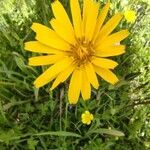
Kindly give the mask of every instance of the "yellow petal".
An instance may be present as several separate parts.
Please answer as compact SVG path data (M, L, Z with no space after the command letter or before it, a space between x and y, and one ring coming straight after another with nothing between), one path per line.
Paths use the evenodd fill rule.
M83 119L85 118L85 114L83 113L81 116L82 120Z
M114 73L111 73L113 72L108 69L106 69L99 67L95 66L94 68L95 68L96 73L100 76L106 81L114 85L116 83L119 81L117 77Z
M116 46L109 46L99 49L96 50L95 55L95 56L106 57L115 56L120 55L124 53L125 53L125 46L123 45L118 45Z
M89 81L93 86L95 89L98 89L99 85L96 74L94 70L93 65L90 63L89 63L85 65L85 68L87 76Z
M33 23L32 27L31 27L36 33L36 39L42 43L51 47L62 50L67 51L70 49L70 45L58 36L54 31L47 27L38 23Z
M65 69L65 70L60 73L59 74L53 83L53 84L50 90L52 90L58 86L58 85L66 80L67 80L67 79L71 74L73 71L75 67L74 65L69 65L71 66Z
M65 57L65 55L49 55L45 56L40 56L29 58L29 65L33 66L46 65L53 64L57 62L58 61L59 61Z
M87 119L85 118L82 119L83 124L87 124Z
M55 49L45 45L37 41L29 41L31 42L26 42L25 45L24 49L32 52L46 53L53 54L59 54L64 53L64 51Z
M96 39L101 28L104 22L108 12L110 5L109 1L104 7L98 17L95 30L94 32L93 41L95 41L95 39Z
M83 38L85 34L86 20L87 22L87 16L90 5L90 0L83 0L83 14L82 18L83 18L81 26L82 26L82 32L83 36L82 34Z
M82 82L82 71L80 69L76 69L73 73L70 81L68 93L69 103L72 104L76 104L80 95L81 88Z
M83 69L82 74L82 81L81 94L83 98L83 100L87 100L90 99L91 95L91 86L89 81L87 77L85 69Z
M91 120L88 120L86 124L89 125L91 124Z
M100 42L97 43L97 49L102 48L108 46L106 47L110 46L114 45L114 44L119 42L126 38L129 34L129 31L127 30L121 30L121 31L114 33L110 35L105 38Z
M64 8L61 3L57 0L56 0L52 3L51 7L52 6L53 13L56 19L57 20L62 24L66 27L64 28L68 28L68 30L70 30L72 34L74 32L73 29L72 25L68 16Z
M122 15L119 13L115 14L101 29L96 40L96 42L100 42L100 41L111 33L116 27L122 18Z
M118 64L118 63L112 60L107 59L103 58L93 57L92 62L94 65L104 68L114 69Z
M69 67L72 62L72 59L68 58L66 58L56 63L52 66L50 67L41 75L35 80L34 85L38 88L42 86L43 86L49 82L57 75L62 71L68 67Z
M99 3L97 2L93 2L95 1L90 0L90 3L87 4L89 4L88 9L86 16L88 17L86 17L85 32L85 37L88 41L92 41L90 40L92 39L96 24L98 13L99 7Z
M89 111L85 111L86 116L87 115L90 115L90 112Z
M90 114L90 119L93 120L94 119L93 114Z
M74 33L73 33L68 29L70 28L68 28L59 22L60 21L53 18L50 22L51 25L58 35L67 42L71 43L69 44L74 44L76 40L75 39Z
M70 4L72 16L73 23L75 32L77 38L81 38L82 37L81 22L82 22L81 19L81 13L80 6L78 0L70 0Z

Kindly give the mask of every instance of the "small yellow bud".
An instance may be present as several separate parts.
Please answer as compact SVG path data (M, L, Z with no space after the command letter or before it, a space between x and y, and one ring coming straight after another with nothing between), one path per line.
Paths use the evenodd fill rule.
M127 21L127 22L134 23L137 17L136 16L136 12L132 10L126 10L124 14L125 18Z

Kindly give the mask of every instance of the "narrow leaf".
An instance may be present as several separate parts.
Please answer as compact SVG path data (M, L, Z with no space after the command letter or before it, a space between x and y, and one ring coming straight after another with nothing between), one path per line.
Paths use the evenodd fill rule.
M90 135L89 134L97 133L102 134L106 134L116 136L124 136L124 133L120 131L107 129L101 128L102 129L98 129L93 131L90 131L86 134Z
M34 134L32 135L35 136L42 136L46 135L59 136L66 136L77 137L81 137L81 135L75 133L63 131L58 131L54 132L52 131L48 131L50 132L45 132Z

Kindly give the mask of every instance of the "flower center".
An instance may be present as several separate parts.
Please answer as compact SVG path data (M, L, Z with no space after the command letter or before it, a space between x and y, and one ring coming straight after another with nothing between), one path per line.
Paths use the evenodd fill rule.
M73 56L75 63L79 66L83 65L84 64L91 60L91 58L94 52L92 47L93 47L92 43L90 42L86 42L88 41L78 39L76 44L72 46L71 51L71 55Z

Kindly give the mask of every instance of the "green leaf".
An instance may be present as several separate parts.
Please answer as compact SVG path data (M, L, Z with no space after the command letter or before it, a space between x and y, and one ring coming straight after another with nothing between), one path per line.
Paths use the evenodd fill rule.
M2 118L1 120L0 118L1 124L3 122L7 122L7 117L6 119L5 113L3 109L1 101L0 102L0 115ZM0 98L0 100L1 100L1 99Z
M63 131L58 131L54 132L52 131L48 131L50 132L45 132L34 134L32 135L35 136L42 136L46 135L57 136L64 136L67 137L65 136L76 137L81 137L81 135L75 133Z
M20 70L26 73L28 72L27 67L25 64L25 61L23 57L19 54L15 52L12 54L14 54L14 58L16 63Z
M30 150L35 150L35 148L38 143L38 141L37 141L32 138L31 138L27 140L28 148Z
M8 131L0 131L0 142L3 142L9 144L9 141L13 140L17 140L21 137L19 136L15 133L13 129L12 129Z
M91 131L90 131L86 134L89 135L95 133L102 134L106 134L116 136L124 136L124 133L120 131L108 129L100 128L102 129L98 129Z

